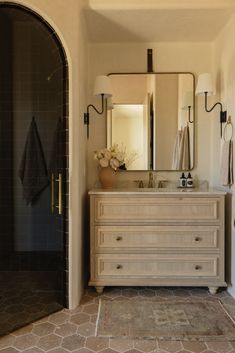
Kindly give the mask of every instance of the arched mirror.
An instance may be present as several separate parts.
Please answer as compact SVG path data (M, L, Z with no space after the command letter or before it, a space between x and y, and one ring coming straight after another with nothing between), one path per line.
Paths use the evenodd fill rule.
M194 155L195 151L195 109L194 111L195 81L193 73L177 72L179 73L113 73L109 75L111 82L113 92L112 103L112 109L107 109L107 148L117 143L130 157L130 163L126 167L127 170L189 170L193 169L195 161Z

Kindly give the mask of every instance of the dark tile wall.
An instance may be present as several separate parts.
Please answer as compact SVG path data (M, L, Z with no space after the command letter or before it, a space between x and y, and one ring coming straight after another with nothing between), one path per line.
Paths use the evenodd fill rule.
M7 142L12 140L13 128L12 130L13 122L13 116L11 107L12 105L12 71L13 61L8 59L11 55L11 43L12 33L11 24L8 18L0 15L0 53L1 51L0 60L0 117L4 114L5 118L0 120L0 185L0 213L1 235L0 258L1 259L12 252L13 234L13 224L14 220L13 209L13 188L12 186L13 182L12 178L13 162L13 146ZM6 29L8 33L8 38L4 34Z

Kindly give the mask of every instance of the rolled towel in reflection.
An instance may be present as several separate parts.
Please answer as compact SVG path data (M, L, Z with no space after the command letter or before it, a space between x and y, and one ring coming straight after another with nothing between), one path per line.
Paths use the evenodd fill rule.
M49 183L48 179L46 163L40 137L38 131L36 123L34 117L31 122L30 127L28 132L24 149L19 169L19 176L21 180L23 187L23 196L26 201L26 204L32 203L37 196L42 192Z
M189 129L188 125L184 127L182 137L180 146L180 150L179 165L181 170L189 170L190 168L191 163L190 162L190 146L189 133Z
M182 137L183 132L182 130L178 130L176 136L173 151L172 166L172 170L180 170L180 148Z
M231 187L232 186L234 182L233 169L233 142L234 141L230 140L228 141L224 141L222 149L221 163L220 174L220 180L222 185Z

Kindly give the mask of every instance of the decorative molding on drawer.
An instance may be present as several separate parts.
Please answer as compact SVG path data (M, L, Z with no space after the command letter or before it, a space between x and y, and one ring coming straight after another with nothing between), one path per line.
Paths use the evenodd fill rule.
M167 198L142 198L138 197L134 198L123 198L119 197L109 198L96 197L94 206L95 208L95 221L100 222L131 221L135 222L154 221L165 221L169 222L180 221L188 222L197 221L203 222L208 221L219 221L219 198L185 198L181 197Z
M102 254L100 255L96 255L96 266L95 264L96 271L95 276L98 280L104 277L117 277L130 278L140 277L159 278L167 276L168 278L175 277L185 278L190 277L191 279L201 277L219 277L219 258L215 255L197 256L194 254L180 255L144 255L140 256L136 255L109 255Z
M189 250L200 251L204 249L214 251L219 249L220 240L219 235L220 235L219 226L183 226L179 225L175 226L136 226L132 225L128 226L117 226L101 225L99 226L95 226L94 238L92 242L95 246L94 252L114 251L123 253L123 251L129 252L138 250L144 252L148 251L151 252L158 250L165 250L174 249L179 252L179 250Z

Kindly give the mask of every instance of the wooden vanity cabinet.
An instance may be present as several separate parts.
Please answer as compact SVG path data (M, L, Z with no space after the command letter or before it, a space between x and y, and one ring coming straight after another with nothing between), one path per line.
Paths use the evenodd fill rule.
M180 193L138 192L121 192L94 190L90 192L90 257L91 273L89 285L96 287L97 292L102 293L104 286L208 286L211 293L215 293L219 286L226 286L224 274L224 193L216 192L199 193L195 192Z

